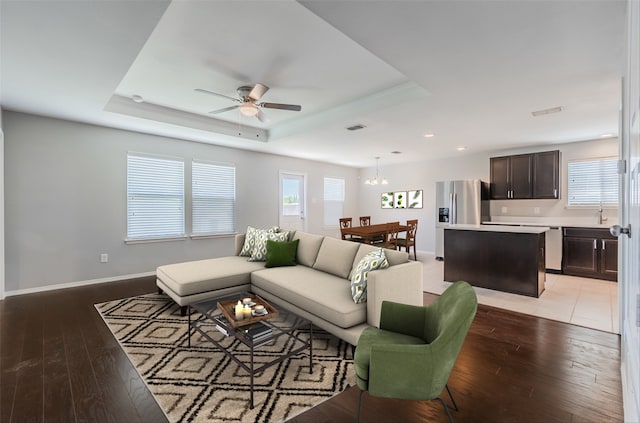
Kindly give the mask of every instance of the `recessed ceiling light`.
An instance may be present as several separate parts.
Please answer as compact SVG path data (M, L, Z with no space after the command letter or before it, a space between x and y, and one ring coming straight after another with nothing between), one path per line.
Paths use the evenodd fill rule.
M606 134L602 134L601 133L600 138L610 138L615 137L615 134L611 133L604 133Z
M395 150L397 151L392 151L391 154L402 154L402 152Z
M137 103L142 103L144 100L142 96L135 94L137 95L132 95L132 100Z
M549 114L558 113L564 110L563 106L559 106L557 107L531 112L531 114L535 117Z
M467 149L467 147L465 146L460 146L455 149L458 151L463 151Z
M426 133L423 136L426 138L430 138L435 136L435 134L430 132Z

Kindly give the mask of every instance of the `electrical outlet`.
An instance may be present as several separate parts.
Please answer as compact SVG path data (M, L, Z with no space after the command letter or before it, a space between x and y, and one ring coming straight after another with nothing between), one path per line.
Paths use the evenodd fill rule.
M103 263L107 263L108 261L108 254L106 253L102 253L100 256L100 262Z
M504 214L506 214L508 212L508 208L505 206L504 205L501 209L501 213Z
M539 215L540 213L540 208L538 207L534 207L533 212L534 210L534 214Z

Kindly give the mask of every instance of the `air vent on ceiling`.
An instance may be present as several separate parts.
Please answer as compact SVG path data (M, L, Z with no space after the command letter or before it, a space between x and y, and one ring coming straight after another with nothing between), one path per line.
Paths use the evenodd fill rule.
M358 124L347 127L346 129L350 131L354 131L362 129L363 129L367 126L361 124Z
M535 111L531 113L534 117L551 114L556 113L558 113L564 110L564 108L560 106L557 107Z

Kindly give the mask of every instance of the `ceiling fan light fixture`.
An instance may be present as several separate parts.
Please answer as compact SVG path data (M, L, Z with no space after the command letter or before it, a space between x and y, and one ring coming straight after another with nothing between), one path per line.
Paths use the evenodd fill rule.
M257 115L259 110L256 106L251 103L247 102L238 107L240 111L244 116L252 117Z

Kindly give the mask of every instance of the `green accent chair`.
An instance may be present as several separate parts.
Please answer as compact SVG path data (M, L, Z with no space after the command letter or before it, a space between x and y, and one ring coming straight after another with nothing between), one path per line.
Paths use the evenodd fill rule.
M360 389L356 422L359 422L362 394L367 390L371 396L415 400L437 400L442 404L451 423L453 419L445 401L440 396L445 387L456 411L458 409L447 383L461 348L477 310L477 298L473 288L466 282L460 281L453 284L431 305L424 307L383 301L381 311L380 328L369 327L361 334L355 352L354 362L357 384Z

